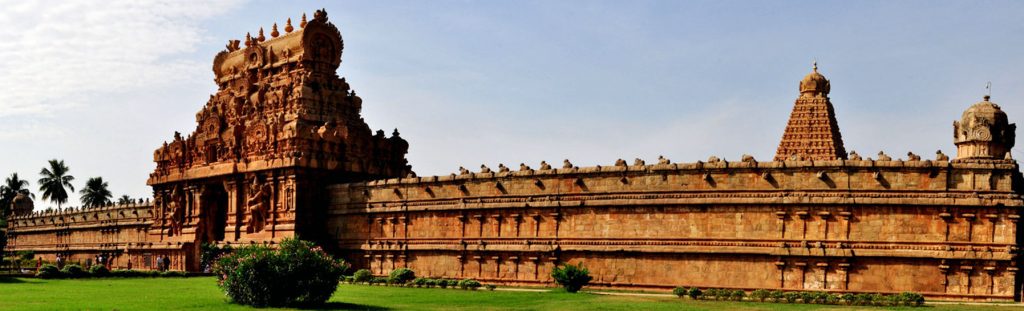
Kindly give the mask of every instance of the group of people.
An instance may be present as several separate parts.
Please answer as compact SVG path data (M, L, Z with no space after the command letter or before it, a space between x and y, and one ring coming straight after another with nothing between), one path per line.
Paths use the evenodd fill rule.
M155 262L156 266L159 271L167 271L170 269L171 259L167 256L158 255Z

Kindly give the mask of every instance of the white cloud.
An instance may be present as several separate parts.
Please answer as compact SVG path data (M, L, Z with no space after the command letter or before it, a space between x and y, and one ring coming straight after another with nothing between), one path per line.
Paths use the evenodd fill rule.
M240 1L136 1L115 0L107 1L0 1L0 25L5 25L5 30L0 32L0 83L4 91L0 93L0 117L16 115L45 115L50 111L86 102L82 94L94 94L141 87L151 88L194 79L204 79L208 64L186 59L187 54L193 51L203 38L202 21L234 8Z

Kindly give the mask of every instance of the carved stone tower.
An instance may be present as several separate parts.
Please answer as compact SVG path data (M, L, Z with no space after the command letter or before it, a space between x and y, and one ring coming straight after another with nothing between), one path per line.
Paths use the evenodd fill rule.
M1010 124L1006 113L996 104L989 101L990 96L984 96L984 100L973 105L963 112L961 121L954 121L954 142L957 147L957 160L976 159L1002 159L1010 157L1010 151L1015 143L1015 124Z
M268 39L261 28L256 36L247 35L244 41L230 40L225 49L214 57L213 69L218 90L196 114L197 128L185 137L178 133L154 152L155 170L147 181L154 189L154 222L149 233L158 241L183 245L197 245L201 243L248 243L271 242L296 235L312 240L322 236L327 202L326 185L382 178L402 177L411 172L405 157L409 145L396 131L389 137L379 130L373 133L361 116L362 100L337 73L343 50L343 42L339 30L328 20L326 11L319 10L308 23L304 14L296 29L289 19L281 34L274 25Z
M776 154L775 160L785 160L795 157L802 160L829 160L846 159L846 154L833 107L828 97L830 89L830 82L818 72L816 62L813 67L813 71L802 79L799 86L800 96L796 101Z

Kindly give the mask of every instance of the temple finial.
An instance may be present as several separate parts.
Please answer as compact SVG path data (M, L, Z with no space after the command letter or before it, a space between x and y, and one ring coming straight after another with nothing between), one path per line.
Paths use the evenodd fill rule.
M260 42L264 42L266 39L265 34L264 36L264 31L262 27L261 26L258 32L257 40Z
M286 22L286 25L284 29L286 33L289 33L293 31L294 29L290 18L288 18Z
M816 72L818 71L818 67L816 59L814 59L812 64L812 68L814 72Z
M245 42L245 46L247 46L247 47L252 45L252 38L250 33L247 33L246 36Z
M301 18L300 23L301 24L299 24L301 28L305 28L305 27L307 24L306 14L304 12Z
M272 25L271 36L271 37L275 38L279 36L280 35L276 22Z

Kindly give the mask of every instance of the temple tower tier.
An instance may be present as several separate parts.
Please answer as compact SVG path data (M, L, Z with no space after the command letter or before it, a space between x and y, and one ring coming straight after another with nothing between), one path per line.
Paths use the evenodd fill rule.
M777 161L794 159L809 160L827 160L846 159L846 154L833 106L828 96L830 89L830 82L818 72L816 62L813 67L813 72L804 77L800 83L800 95L796 101L792 112L775 157Z

